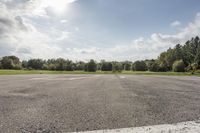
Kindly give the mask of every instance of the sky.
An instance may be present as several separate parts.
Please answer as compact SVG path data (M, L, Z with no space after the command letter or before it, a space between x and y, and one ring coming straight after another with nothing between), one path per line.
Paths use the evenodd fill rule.
M157 58L161 52L166 51L169 47L173 47L178 43L183 45L185 42L193 37L200 35L200 0L0 0L0 57L8 55L15 55L24 60L34 58L40 58L44 59L55 58L63 58L75 60L81 60L86 61L90 59L94 59L98 61L102 59L121 61L128 60L133 61L137 60Z

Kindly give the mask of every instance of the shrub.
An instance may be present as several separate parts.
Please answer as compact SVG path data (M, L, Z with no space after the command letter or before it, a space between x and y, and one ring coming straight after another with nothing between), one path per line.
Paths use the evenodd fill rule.
M173 64L173 71L176 72L185 72L185 65L183 61L184 60L177 60L179 61L175 61Z
M198 68L198 63L192 63L191 66L193 71L196 71Z

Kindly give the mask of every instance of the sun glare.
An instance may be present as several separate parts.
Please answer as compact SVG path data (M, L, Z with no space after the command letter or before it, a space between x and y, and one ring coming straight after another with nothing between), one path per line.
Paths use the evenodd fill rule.
M44 7L51 7L54 11L59 12L63 12L67 7L70 2L69 0L44 0L42 4Z

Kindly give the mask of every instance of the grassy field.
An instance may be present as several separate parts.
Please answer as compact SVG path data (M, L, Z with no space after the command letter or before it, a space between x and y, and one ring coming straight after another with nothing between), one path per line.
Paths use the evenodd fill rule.
M127 74L142 75L164 75L168 76L166 75L171 76L200 76L200 73L197 73L191 74L191 72L156 72L142 71L123 71L122 74Z
M151 72L145 71L147 72L137 71L123 71L120 73L114 73L110 71L108 72L99 71L95 72L91 72L77 71L54 71L38 70L0 70L0 75L9 75L26 74L125 74L142 75L165 75L174 76L172 75L177 76L200 76L200 73L198 73L192 74L188 72L183 72L185 73L181 72L180 73L174 72Z
M0 70L0 75L10 75L25 74L112 74L112 72L103 72L101 71L93 72L77 71L56 71L40 70Z

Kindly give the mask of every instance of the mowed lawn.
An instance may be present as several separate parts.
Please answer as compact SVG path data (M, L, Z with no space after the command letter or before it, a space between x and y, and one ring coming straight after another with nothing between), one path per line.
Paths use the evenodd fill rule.
M91 72L79 71L56 71L40 70L0 70L0 75L9 75L26 74L125 74L142 75L161 75L178 76L200 76L200 73L197 73L191 74L191 72L157 72L141 71L124 71L120 72L104 71Z

